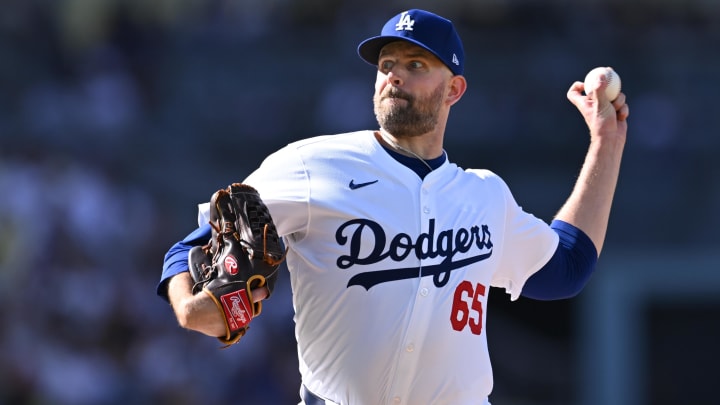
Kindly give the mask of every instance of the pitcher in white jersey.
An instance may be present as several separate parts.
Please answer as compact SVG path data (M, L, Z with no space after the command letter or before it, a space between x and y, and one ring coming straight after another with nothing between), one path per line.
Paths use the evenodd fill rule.
M391 17L378 35L359 43L359 57L377 68L373 105L379 128L350 133L320 136L294 142L267 157L243 182L255 187L270 210L288 251L287 260L295 310L297 347L302 381L298 401L307 405L322 404L365 405L388 404L488 404L494 384L486 339L487 302L491 287L503 288L514 301L521 296L543 300L566 299L580 292L593 272L603 245L626 137L629 110L624 93L611 103L604 95L605 82L597 89L585 89L582 81L573 82L566 96L584 117L590 133L588 153L571 194L550 225L521 209L502 178L488 170L460 168L449 160L443 144L451 106L460 101L467 88L464 72L465 52L452 21L416 8ZM192 295L186 255L191 247L208 241L207 203L199 206L199 227L167 252L157 293L169 301L181 326L213 337L225 334L223 319L206 294ZM262 300L262 289L252 295Z

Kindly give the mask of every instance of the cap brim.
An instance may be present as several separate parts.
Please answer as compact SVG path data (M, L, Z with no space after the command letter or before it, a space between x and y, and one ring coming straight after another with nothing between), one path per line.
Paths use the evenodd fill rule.
M371 65L378 65L379 53L384 46L392 42L399 41L404 41L412 43L423 48L442 60L436 53L423 44L411 38L396 36L377 36L365 40L359 44L357 52L361 58Z

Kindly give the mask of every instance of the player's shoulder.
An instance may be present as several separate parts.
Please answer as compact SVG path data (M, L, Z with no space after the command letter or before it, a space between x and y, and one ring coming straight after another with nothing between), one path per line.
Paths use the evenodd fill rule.
M504 184L504 180L497 174L491 170L487 169L464 169L458 168L464 178L468 181L474 182L491 183L500 183Z
M464 169L464 172L468 175L484 180L493 180L493 181L497 180L502 181L499 175L492 171L488 169Z
M488 191L492 190L505 192L509 192L509 188L504 180L497 174L491 170L487 169L477 169L473 168L469 169L465 169L458 167L456 169L456 179L461 179L462 184L469 189L477 189L479 187Z
M359 153L364 150L372 138L372 131L359 131L354 132L326 135L319 135L298 140L291 142L267 156L264 160L261 166L266 169L272 167L273 173L281 168L284 170L292 170L293 167L301 167L311 160L316 161L320 159L336 157L341 154L346 155L355 151Z
M372 131L359 131L353 132L325 135L319 135L294 141L274 153L269 157L273 160L286 161L295 161L299 163L313 161L321 161L325 159L333 159L339 156L363 155L372 149L372 143L374 139Z
M345 148L354 144L360 145L366 143L372 136L372 131L366 130L360 131L323 135L319 135L299 140L288 144L286 148L297 150L310 149L318 149L342 147Z

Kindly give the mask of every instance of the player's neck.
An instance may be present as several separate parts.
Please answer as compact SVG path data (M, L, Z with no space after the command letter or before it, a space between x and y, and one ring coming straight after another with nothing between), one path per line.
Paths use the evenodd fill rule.
M443 153L441 137L439 142L435 139L438 137L430 133L419 136L407 137L396 137L382 129L375 132L376 138L384 145L389 148L398 152L398 153L423 160L431 160L440 157Z

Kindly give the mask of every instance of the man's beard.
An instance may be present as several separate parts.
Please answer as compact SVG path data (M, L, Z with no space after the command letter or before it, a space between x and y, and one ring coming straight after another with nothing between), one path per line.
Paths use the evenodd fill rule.
M374 96L374 112L380 127L396 137L409 137L418 136L432 131L436 126L438 122L439 111L442 103L444 86L440 85L428 97L420 99L396 88L392 88L384 94ZM381 103L386 98L398 98L406 101L406 105L402 106L394 103L390 105Z

